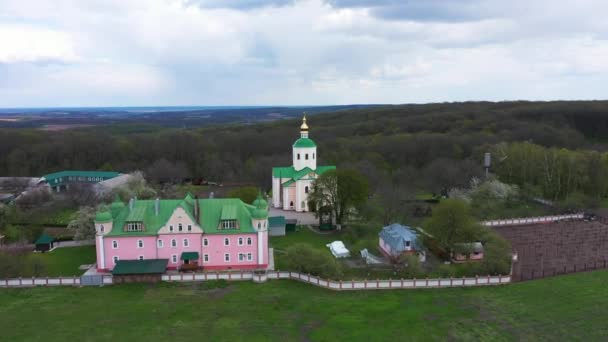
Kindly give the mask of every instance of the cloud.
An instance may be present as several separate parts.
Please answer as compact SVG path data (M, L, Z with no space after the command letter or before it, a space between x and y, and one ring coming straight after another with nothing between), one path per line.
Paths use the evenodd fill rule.
M32 63L70 63L78 60L69 34L51 29L25 25L10 25L0 23L0 40L1 44L0 53L0 63L19 63L23 62Z
M608 81L608 23L602 16L608 9L606 0L580 0L575 4L545 0L392 1L388 0L260 0L238 1L201 0L2 0L0 8L0 106L91 105L189 105L389 103L468 100L605 98L603 87Z

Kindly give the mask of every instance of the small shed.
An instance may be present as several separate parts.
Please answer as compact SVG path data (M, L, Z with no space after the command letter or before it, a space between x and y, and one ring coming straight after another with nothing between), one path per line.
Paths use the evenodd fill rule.
M35 242L35 251L42 252L47 252L53 249L54 242L54 238L49 235L45 233L43 233Z
M484 248L482 242L474 242L472 243L461 243L455 244L453 254L452 260L457 263L460 263L470 261L479 261L483 259L484 255Z
M286 219L286 225L285 223L286 232L295 232L296 230L297 223L297 219Z
M392 259L397 258L402 255L415 253L421 250L417 235L414 230L409 227L396 223L383 227L379 234L379 247L383 254Z
M269 227L269 236L285 236L286 234L286 224L285 217L283 216L277 216L273 217L269 217L268 219Z
M118 260L112 272L114 284L121 283L146 282L158 282L162 280L162 274L167 270L168 259L151 259L147 260Z

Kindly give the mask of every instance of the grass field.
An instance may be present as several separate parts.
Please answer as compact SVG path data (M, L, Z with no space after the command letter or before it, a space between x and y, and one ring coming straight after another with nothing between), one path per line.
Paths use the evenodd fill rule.
M335 292L291 281L271 281L265 284L216 282L180 285L163 283L155 285L126 285L97 288L59 288L5 289L0 292L0 330L6 341L147 341L164 339L174 341L206 340L211 341L287 341L310 340L316 341L449 340L497 341L516 340L605 340L608 336L608 327L605 323L608 307L605 285L608 280L608 272L602 271L560 277L494 288L344 292Z
M28 258L41 260L44 267L43 272L45 276L69 276L80 275L85 272L77 268L83 264L90 264L95 263L95 246L79 246L81 247L58 248L48 253L33 253L27 256ZM29 276L32 274L27 274L25 276Z

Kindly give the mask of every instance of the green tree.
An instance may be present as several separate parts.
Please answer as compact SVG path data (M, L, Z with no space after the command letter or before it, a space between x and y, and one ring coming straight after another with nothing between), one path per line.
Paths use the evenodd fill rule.
M449 199L443 201L434 208L431 218L425 221L424 226L425 230L434 237L441 247L445 249L450 256L456 244L477 241L481 232L481 227L470 213L470 209L467 203L459 200Z
M251 204L257 197L259 191L256 187L252 186L246 186L248 187L243 187L235 189L229 192L228 195L229 198L237 198L241 199L244 203Z
M361 206L366 202L368 195L368 182L358 171L351 169L341 169L337 170L331 170L326 172L317 178L314 182L308 199L323 206L329 206L333 213L337 223L341 224L347 212L352 209Z

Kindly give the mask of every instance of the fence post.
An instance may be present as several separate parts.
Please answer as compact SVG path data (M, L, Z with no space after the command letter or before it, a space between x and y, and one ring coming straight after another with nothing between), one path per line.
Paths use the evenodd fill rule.
M376 289L380 288L379 287L379 281L377 278L376 283Z
M475 284L478 285L478 275L476 275L475 278Z
M63 280L62 282L63 279L60 275L59 280L59 284L62 285L63 285Z
M450 287L453 287L453 277L450 277Z
M76 278L77 277L73 276L73 285L76 285Z
M427 275L426 280L425 288L426 286L428 289L429 284L429 280Z
M404 286L404 281L402 277L401 279L401 288L405 287Z
M48 275L46 278L46 286L50 285L49 284L48 279L49 281Z
M413 281L413 287L416 288L416 279L414 276Z
M342 280L340 280L339 284L339 288L342 289Z

